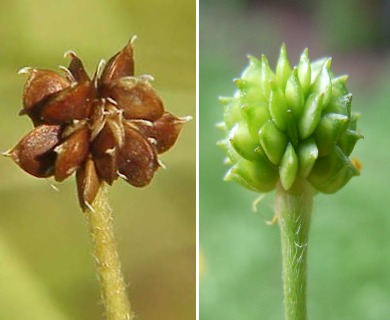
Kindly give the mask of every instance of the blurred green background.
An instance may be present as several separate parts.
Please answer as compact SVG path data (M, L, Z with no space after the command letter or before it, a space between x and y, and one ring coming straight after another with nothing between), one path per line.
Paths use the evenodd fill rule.
M152 74L155 78L154 86L165 102L166 109L179 116L195 115L195 92L196 44L195 39L196 7L194 0L95 1L86 0L51 1L47 0L0 1L0 149L7 150L32 128L29 118L17 116L21 106L21 95L25 77L17 75L17 69L26 66L53 69L70 61L61 57L66 50L76 50L91 74L101 58L108 59L125 45L132 35L136 34L136 74ZM0 160L0 284L0 320L68 319L77 320L101 319L102 308L99 302L99 289L90 252L90 241L85 221L77 202L74 177L61 184L53 183L59 188L59 193L51 187L52 180L40 180L26 174L7 158ZM137 319L195 319L195 141L195 121L191 121L185 127L175 147L161 158L168 168L158 171L152 184L144 189L137 189L119 180L111 189L110 196L115 216L115 227L124 270Z
M311 60L327 55L333 56L332 69L336 74L349 74L348 86L353 95L353 110L362 113L360 128L366 139L359 142L352 156L358 158L363 164L362 174L335 195L316 195L309 245L308 319L325 320L365 319L387 320L390 313L390 168L390 142L389 138L390 118L390 74L389 1L338 0L322 1L244 1L200 0L200 244L202 259L200 297L200 320L283 319L280 240L278 226L267 226L265 221L272 218L273 194L269 194L258 206L258 212L252 212L251 204L259 196L235 184L222 182L222 178L227 169L223 164L224 153L214 145L222 136L214 124L222 119L222 108L216 97L232 95L235 89L232 79L238 77L247 63L247 53L259 57L264 53L274 68L281 43L285 41L292 65L296 64L303 49L308 46Z

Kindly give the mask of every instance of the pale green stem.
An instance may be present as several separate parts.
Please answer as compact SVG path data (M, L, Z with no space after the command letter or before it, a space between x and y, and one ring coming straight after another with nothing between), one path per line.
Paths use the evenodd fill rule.
M278 182L275 198L275 212L278 218L281 234L282 250L285 316L285 320L307 320L306 299L307 263L308 237L313 199L313 190L310 184L306 181L302 179L297 179L293 186L287 191L283 189L282 185Z
M105 316L107 320L129 320L133 318L130 303L126 291L126 286L123 275L121 270L121 266L114 236L112 211L107 200L107 190L106 186L102 186L99 191L91 207L84 212L88 220L93 246L93 253L97 267L97 272L101 287L101 297L103 305L105 309Z

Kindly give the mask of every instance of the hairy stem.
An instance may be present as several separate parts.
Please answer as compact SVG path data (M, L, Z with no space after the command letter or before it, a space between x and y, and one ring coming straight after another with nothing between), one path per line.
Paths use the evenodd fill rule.
M126 286L122 272L118 253L114 236L112 211L107 199L107 188L103 185L100 189L91 207L84 212L88 220L93 246L93 254L97 267L97 272L101 287L101 297L105 311L106 320L129 320L133 318L130 303L126 291Z
M278 218L281 234L282 249L283 269L285 315L286 320L307 320L306 301L307 263L308 237L313 199L313 191L308 182L302 179L298 179L288 191L283 189L282 185L278 182L275 198L275 211Z

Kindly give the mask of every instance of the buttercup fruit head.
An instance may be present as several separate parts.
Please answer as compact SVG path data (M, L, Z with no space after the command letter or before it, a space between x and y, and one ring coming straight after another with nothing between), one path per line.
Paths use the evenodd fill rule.
M153 77L146 75L134 76L133 37L126 46L111 58L105 66L103 60L99 65L93 77L89 77L81 61L74 52L69 51L64 55L72 60L67 68L62 68L63 75L52 71L30 68L22 68L19 72L28 75L23 94L23 108L20 114L29 116L35 128L20 140L14 148L6 152L23 170L36 177L54 177L56 181L62 181L75 172L80 205L84 210L93 201L103 181L111 185L119 177L136 187L142 187L148 185L161 165L157 156L170 149L176 141L184 124L190 117L179 118L165 110L162 100L150 83Z
M224 107L224 120L219 125L227 136L218 143L227 154L227 162L231 167L225 176L225 180L233 180L250 189L259 192L273 191L278 179L285 190L289 190L298 177L305 179L319 192L334 193L344 186L354 176L359 175L360 168L349 157L356 143L362 136L357 129L358 114L351 112L352 94L347 91L346 84L347 76L335 77L331 71L331 58L326 58L310 63L307 49L304 50L297 66L291 67L285 45L282 45L275 73L271 69L265 55L259 60L251 56L247 67L240 78L234 81L238 89L233 96L219 98Z

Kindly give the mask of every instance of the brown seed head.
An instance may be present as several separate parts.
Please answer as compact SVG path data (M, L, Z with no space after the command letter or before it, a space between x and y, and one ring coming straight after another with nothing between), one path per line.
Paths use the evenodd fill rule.
M62 181L76 171L77 188L81 207L85 209L93 202L102 181L111 185L119 176L134 187L142 187L149 184L160 165L157 155L171 148L177 139L183 125L189 118L179 118L165 111L162 100L150 84L151 76L134 76L133 38L126 46L109 60L105 66L101 62L92 79L88 76L81 61L74 52L69 51L64 55L71 58L68 68L63 68L64 76L52 71L29 68L22 68L21 72L29 75L23 91L23 109L20 113L30 116L35 128L23 138L13 149L6 153L25 171L37 177L46 177L53 176L58 181Z

